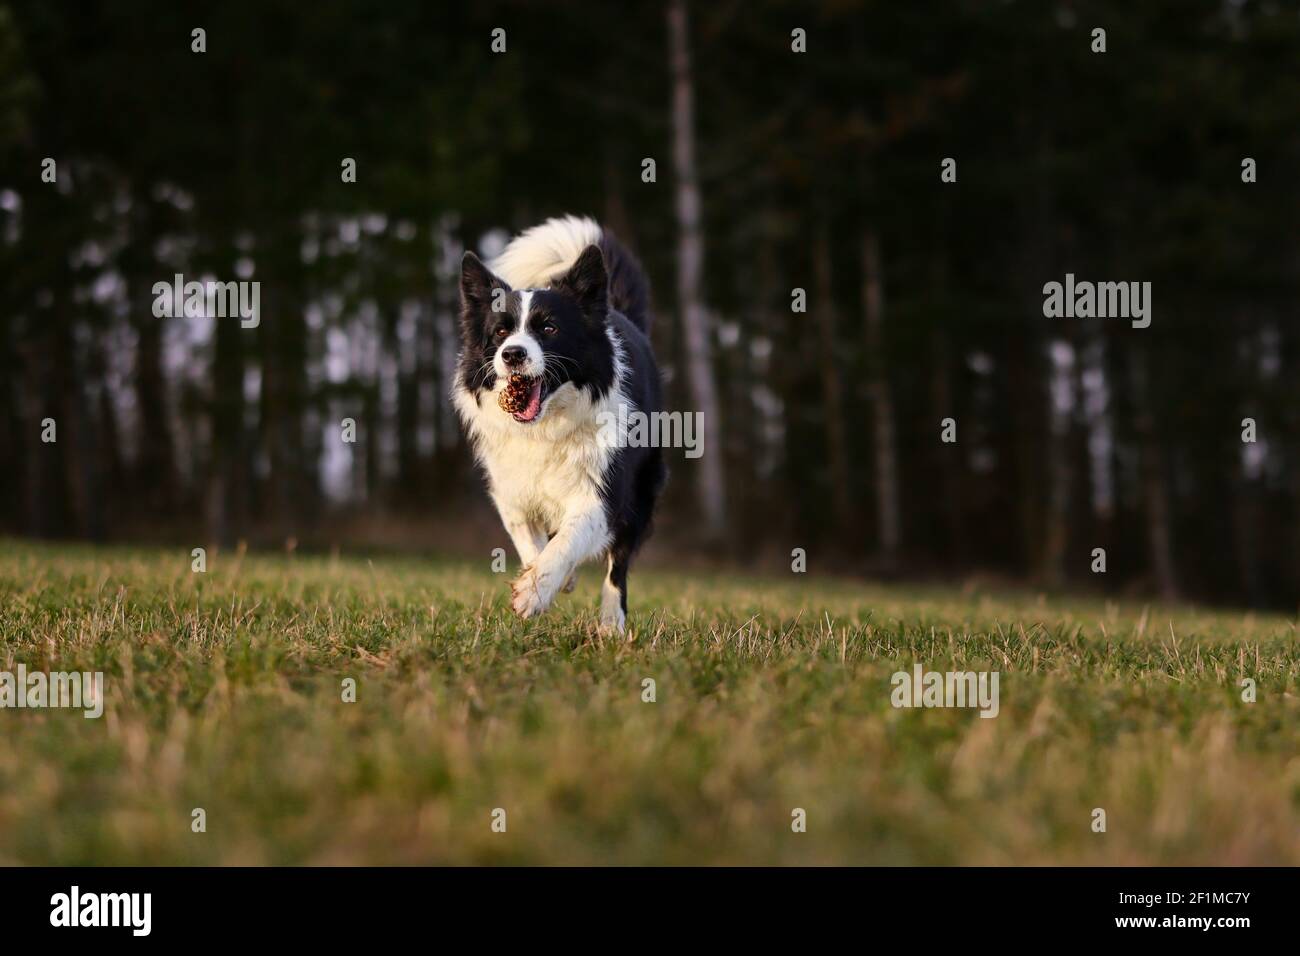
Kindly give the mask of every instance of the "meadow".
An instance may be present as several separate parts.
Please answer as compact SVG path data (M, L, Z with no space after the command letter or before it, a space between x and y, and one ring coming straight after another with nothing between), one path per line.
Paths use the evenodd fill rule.
M99 720L70 709L0 709L0 864L1300 864L1300 645L1295 618L978 588L880 586L809 572L774 578L640 569L633 575L627 635L597 632L598 570L592 566L550 615L523 623L508 612L506 578L484 563L438 558L208 553L206 572L194 573L187 549L104 548L0 541L0 671L103 671L107 698ZM891 706L891 675L920 663L928 670L998 671L1001 704L992 720L971 709L908 709ZM792 829L795 810L804 811L805 832Z

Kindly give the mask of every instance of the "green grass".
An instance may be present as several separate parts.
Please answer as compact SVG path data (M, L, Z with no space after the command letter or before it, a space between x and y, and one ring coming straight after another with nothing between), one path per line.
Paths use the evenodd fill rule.
M449 863L1300 864L1300 646L1294 619L1012 594L875 587L804 574L771 580L634 572L630 633L624 640L596 634L597 569L548 616L524 624L508 614L506 578L478 565L432 560L210 555L207 574L192 574L188 551L71 548L0 541L0 670L103 670L108 702L99 721L69 710L0 710L0 864ZM999 670L1000 716L981 720L973 710L893 709L889 676L920 661L929 669ZM356 703L342 702L341 681L351 676L359 686ZM1241 677L1258 682L1258 701L1241 701ZM791 810L807 810L807 833L791 832ZM1092 808L1107 810L1107 833L1092 832ZM506 809L507 833L491 832L491 812ZM206 810L207 832L191 832L193 808ZM642 702L642 679L655 679L657 701Z

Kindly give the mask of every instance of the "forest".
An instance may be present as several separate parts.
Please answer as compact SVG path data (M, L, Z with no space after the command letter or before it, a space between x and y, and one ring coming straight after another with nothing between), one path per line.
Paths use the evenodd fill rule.
M655 338L671 409L702 416L703 455L673 451L656 552L738 565L787 562L798 547L823 571L866 578L974 578L1294 611L1300 598L1300 156L1300 11L1294 3L1227 0L921 2L422 3L58 3L8 1L0 14L0 534L53 539L189 541L234 546L473 548L498 530L448 395L456 360L459 263L465 249L492 256L514 232L566 212L596 217L637 253L654 282ZM257 282L257 322L157 307L156 284ZM1073 307L1067 284L1104 286L1112 310Z

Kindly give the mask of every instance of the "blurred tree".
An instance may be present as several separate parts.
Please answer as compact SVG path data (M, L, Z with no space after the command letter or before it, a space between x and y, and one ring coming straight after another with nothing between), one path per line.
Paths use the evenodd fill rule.
M487 252L510 232L565 211L598 215L636 249L659 289L655 334L671 408L703 411L711 431L701 461L679 459L661 522L661 547L727 539L734 557L815 546L848 569L1008 573L1038 581L1293 606L1300 591L1300 339L1294 314L1300 275L1294 228L1300 197L1286 170L1300 167L1300 78L1292 68L1300 22L1284 5L1158 0L1145 4L896 4L875 0L645 5L496 1L453 9L399 0L378 11L335 0L311 8L274 0L216 5L0 3L0 442L18 465L0 471L0 522L7 531L62 536L205 534L218 541L334 540L348 520L465 519L466 503L487 507L447 397L456 354L456 265L463 247ZM1044 282L1078 278L1153 283L1153 324L1137 330L1121 319L1050 319L1041 314ZM176 275L262 282L261 324L153 315L153 284ZM1092 23L1108 28L1107 53L1090 51ZM640 180L643 157L662 158L657 183ZM1088 571L1095 546L1108 548L1107 576ZM942 417L959 421L955 445L937 440ZM793 288L808 291L809 313L790 311ZM1258 421L1258 442L1240 441L1244 416ZM58 443L40 441L44 418L58 422ZM57 160L58 182L41 181L44 158ZM355 445L340 438L343 418L357 421ZM507 30L506 52L492 52L491 30ZM206 29L206 53L190 48L194 28ZM344 158L356 160L355 183L340 176Z

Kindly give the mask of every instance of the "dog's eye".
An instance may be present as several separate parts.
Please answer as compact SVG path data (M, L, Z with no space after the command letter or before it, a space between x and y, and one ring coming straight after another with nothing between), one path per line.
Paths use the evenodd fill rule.
M553 323L548 323L543 324L541 331L546 335L553 335L557 333L558 329Z
M505 326L500 326L496 328L494 335L499 339L504 339L509 333L509 328Z

